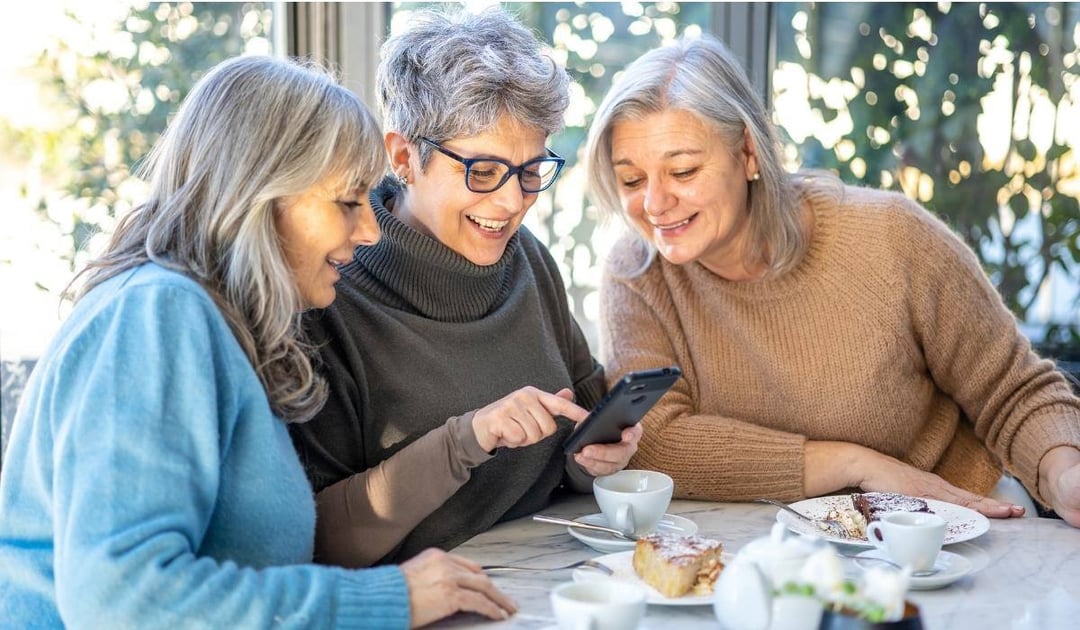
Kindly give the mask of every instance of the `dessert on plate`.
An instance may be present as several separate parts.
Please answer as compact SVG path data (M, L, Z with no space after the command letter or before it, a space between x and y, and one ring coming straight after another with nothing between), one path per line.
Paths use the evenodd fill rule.
M848 537L856 539L866 539L866 524L879 519L880 515L891 512L932 512L925 500L896 493L880 492L866 492L864 493L852 493L850 497L853 507L849 509L837 507L830 509L826 515L825 520L839 523ZM819 522L819 526L827 532L828 528L824 522Z
M652 534L640 538L636 544L632 561L635 572L642 580L668 598L677 598L692 592L696 595L709 595L723 566L721 561L722 543L716 540L698 535L679 536L662 534Z

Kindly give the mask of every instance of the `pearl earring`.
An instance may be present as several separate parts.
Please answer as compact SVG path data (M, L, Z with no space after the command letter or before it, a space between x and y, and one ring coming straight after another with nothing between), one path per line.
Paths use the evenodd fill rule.
M761 179L760 172L756 172L750 177L751 181L758 181Z

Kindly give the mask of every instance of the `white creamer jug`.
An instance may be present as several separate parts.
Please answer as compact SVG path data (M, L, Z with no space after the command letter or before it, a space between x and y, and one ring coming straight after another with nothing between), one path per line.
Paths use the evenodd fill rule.
M790 535L782 523L774 523L769 536L757 539L742 548L731 563L720 573L714 592L714 610L721 626L730 630L817 630L824 605L819 598L800 593L784 592L788 584L804 584L807 580L803 573L809 560L817 554L821 557L834 553L825 542L818 539Z

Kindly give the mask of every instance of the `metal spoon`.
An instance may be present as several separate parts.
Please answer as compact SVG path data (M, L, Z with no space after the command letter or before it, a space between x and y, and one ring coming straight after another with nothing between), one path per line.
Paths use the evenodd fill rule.
M903 570L903 566L886 558L882 557L867 555L861 555L857 556L844 556L860 561L867 560L881 562L889 565L899 570ZM909 574L913 577L926 577L931 576L940 572L940 569L935 567L929 570L913 571Z
M758 498L753 501L773 505L780 508L813 525L820 529L823 525L828 532L837 537L844 538L850 538L846 530L841 523L833 519L814 519L802 513L779 501L767 498Z
M586 559L563 566L553 567L530 567L503 565L486 565L481 567L482 571L489 572L517 571L538 572L566 570L582 567L593 569L610 576L614 573L610 567L592 559Z
M563 525L583 529L605 532L626 540L635 541L639 538L632 533L626 533L614 528L586 523L547 515L537 514L533 516L533 520L541 522Z

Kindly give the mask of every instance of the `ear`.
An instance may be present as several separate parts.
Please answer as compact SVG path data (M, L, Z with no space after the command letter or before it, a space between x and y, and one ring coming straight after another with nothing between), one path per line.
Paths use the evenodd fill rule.
M405 137L398 133L390 131L386 133L384 137L384 143L390 162L390 169L395 175L399 176L410 177L412 167L409 162L412 152L412 145Z
M760 176L756 156L756 147L752 138L749 133L748 128L744 128L744 144L742 150L742 156L744 160L745 172L745 178L749 181L754 179Z

